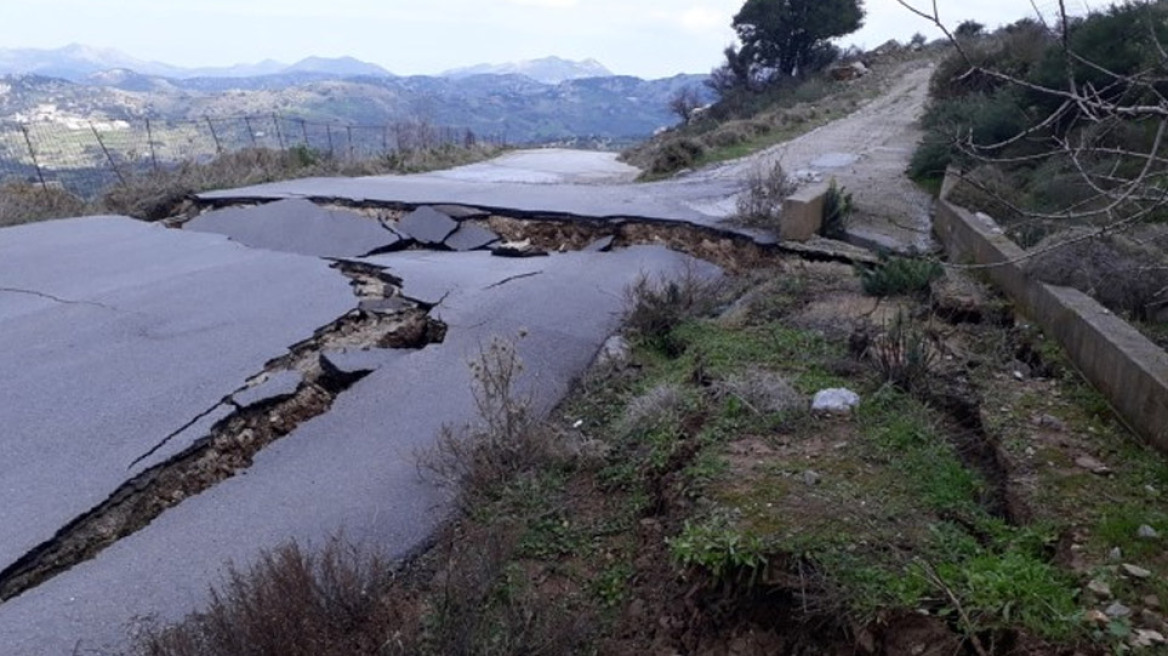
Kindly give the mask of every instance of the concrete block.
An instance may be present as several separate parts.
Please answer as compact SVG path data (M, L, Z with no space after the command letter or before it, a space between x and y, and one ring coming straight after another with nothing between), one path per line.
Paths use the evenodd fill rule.
M828 188L826 182L805 187L784 200L780 220L780 238L784 241L806 241L817 235L822 225L823 212Z

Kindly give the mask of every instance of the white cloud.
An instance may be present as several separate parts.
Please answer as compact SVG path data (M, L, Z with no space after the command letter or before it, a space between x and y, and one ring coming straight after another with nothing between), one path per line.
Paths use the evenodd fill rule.
M723 12L709 7L692 7L682 12L679 18L679 22L685 29L695 32L706 32L723 29L729 24L729 19Z
M512 4L524 6L531 6L547 8L569 8L574 7L578 4L578 0L505 0L508 4Z

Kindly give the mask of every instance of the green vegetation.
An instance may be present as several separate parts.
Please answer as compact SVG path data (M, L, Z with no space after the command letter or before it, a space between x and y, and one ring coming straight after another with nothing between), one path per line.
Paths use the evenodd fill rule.
M460 511L429 552L392 575L376 561L288 552L232 579L207 613L145 633L140 654L237 654L239 638L289 654L301 643L317 653L444 654L625 653L663 645L675 650L723 647L740 636L764 634L778 624L799 654L854 649L851 636L876 631L890 640L928 628L931 644L998 656L1023 643L1035 654L1124 650L1138 631L1154 629L1155 611L1099 623L1098 612L1113 600L1141 610L1148 595L1167 595L1168 560L1160 538L1140 537L1143 528L1168 534L1168 518L1158 497L1168 486L1168 464L1124 432L1046 339L992 324L946 324L938 331L908 317L929 314L927 302L909 296L892 322L856 317L848 302L826 315L819 305L824 296L862 299L855 271L841 265L801 265L753 274L754 287L722 318L710 315L722 303L689 301L676 317L642 322L630 365L595 368L547 422L536 422L508 382L521 366L508 342L489 344L473 365L483 419L474 426L449 432L424 464L441 479L461 482ZM880 347L914 342L930 354L962 345L970 365L939 362L926 355L911 385L879 371ZM640 281L629 292L630 309L657 314L663 298L696 299L710 295L704 283L691 276L669 286ZM856 390L863 400L852 415L817 415L808 411L808 394L839 385ZM1051 378L1001 379L1023 356ZM963 383L970 413L951 410L945 390ZM1108 463L1106 477L1073 464L1085 451ZM915 358L909 345L884 359L904 367ZM1125 562L1150 570L1147 580L1125 575ZM1089 581L1110 586L1108 599L1086 590ZM750 653L792 653L770 644ZM857 348L858 334L871 335L866 347Z
M832 239L844 240L847 236L847 228L854 208L852 194L843 187L839 186L834 178L832 178L825 199L822 224L820 234L825 237Z
M906 294L923 294L928 291L932 282L943 275L943 269L938 261L926 258L894 257L885 258L878 266L871 268L857 268L864 292L872 296L886 296Z
M738 84L751 87L763 75L762 70L775 71L781 76L797 76L822 69L838 57L839 51L829 40L857 31L862 25L865 10L860 0L748 0L733 20L733 26L743 46L739 52L728 51L728 69L743 72Z

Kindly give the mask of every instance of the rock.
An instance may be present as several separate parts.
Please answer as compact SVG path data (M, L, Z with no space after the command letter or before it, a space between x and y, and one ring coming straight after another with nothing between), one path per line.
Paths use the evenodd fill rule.
M444 241L445 245L453 251L462 252L484 248L499 240L499 235L485 228L472 224L467 223L462 225Z
M621 335L613 335L606 340L602 346L595 359L595 366L605 366L621 368L627 365L631 359L631 346L627 340Z
M1109 623L1111 618L1106 614L1096 609L1091 609L1084 616L1085 621L1094 624L1101 625L1105 625Z
M1152 527L1148 525L1141 525L1137 532L1137 536L1144 539L1154 539L1159 538L1159 533Z
M1123 556L1123 552L1119 547L1115 547L1109 552L1108 559L1111 561L1117 561L1122 560Z
M840 65L833 68L830 71L832 78L838 81L845 81L857 79L864 76L869 72L867 67L861 62L857 61L851 63Z
M265 380L234 395L231 400L241 408L245 409L262 403L288 397L295 394L303 380L303 376L298 371L282 371L269 376Z
M1157 631L1142 629L1134 629L1129 641L1132 646L1138 648L1147 648L1162 644L1166 641L1164 635Z
M1151 610L1143 609L1140 613L1140 621L1144 626L1152 628L1168 628L1165 624L1164 617L1161 615Z
M521 258L539 256L547 256L548 252L534 247L528 239L520 242L507 242L494 247L491 251L492 255L503 257Z
M1086 588L1101 598L1106 599L1111 597L1112 593L1109 586L1104 582L1096 579L1091 581Z
M860 404L860 397L854 392L845 388L833 388L819 391L815 395L812 402L812 411L845 414L849 413Z
M1114 619L1128 617L1132 614L1132 610L1128 607L1117 601L1108 606L1104 611L1107 616Z
M440 212L430 207L421 207L405 216L397 223L396 230L423 245L434 246L441 244L459 227L458 223L447 215Z
M1056 432L1065 432L1066 428L1065 423L1053 416L1048 414L1042 414L1034 417L1032 421L1034 425L1042 428L1046 428Z
M615 236L609 236L603 237L593 242L584 248L583 251L588 252L606 252L610 251L615 240Z
M1096 475L1108 475L1111 471L1107 465L1092 457L1084 455L1076 458L1075 463L1079 467L1087 470Z
M819 483L821 479L821 475L816 472L812 470L808 470L803 473L803 480L805 484L809 486L813 486Z
M1121 567L1126 574L1135 578L1144 579L1151 577L1152 573L1147 569L1135 565L1124 563Z
M1161 602L1158 596L1154 595L1146 595L1142 600L1144 604L1150 608L1155 609L1159 609L1161 605Z

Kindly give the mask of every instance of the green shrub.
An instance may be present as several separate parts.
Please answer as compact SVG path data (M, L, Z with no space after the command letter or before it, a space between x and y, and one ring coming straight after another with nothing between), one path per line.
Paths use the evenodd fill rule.
M852 194L843 187L839 186L834 178L830 182L825 200L820 234L827 238L841 240L847 238L847 227L854 208Z
M688 568L697 567L705 570L718 584L753 583L763 571L767 563L763 540L751 534L742 532L732 526L730 520L722 516L717 516L706 521L698 523L685 522L682 532L677 537L666 539L675 560L682 566Z
M893 257L873 268L860 268L858 271L864 293L873 296L886 296L904 294L920 294L929 290L931 282L943 276L943 269L938 261L931 259Z
M656 149L652 155L649 164L649 173L660 174L666 174L692 167L705 152L705 148L700 141L685 136L667 141Z

